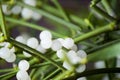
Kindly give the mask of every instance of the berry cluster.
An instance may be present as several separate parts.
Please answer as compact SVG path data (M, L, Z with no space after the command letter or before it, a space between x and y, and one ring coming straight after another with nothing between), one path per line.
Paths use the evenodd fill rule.
M14 62L16 60L15 49L14 47L10 48L10 43L6 42L2 42L1 44L0 42L0 46L3 48L0 48L0 58L5 59L5 61L10 62Z
M18 41L25 44L30 47L35 49L44 54L46 53L48 49L50 49L56 52L56 54L58 57L59 58L63 60L63 67L67 69L68 70L72 70L70 69L75 68L76 73L77 72L81 72L85 70L86 66L84 64L86 63L87 59L87 54L82 50L78 50L77 45L75 44L73 39L71 38L64 38L52 39L52 35L51 32L50 32L46 30L44 31L42 31L39 36L40 40L40 44L39 41L34 37L30 38L27 40L26 40L21 36L19 36L15 39ZM24 51L23 50L23 54L27 57L31 57L32 56L28 53Z
M28 75L27 70L28 70L30 66L29 62L28 62L25 60L21 60L18 65L19 70L16 75L17 80L31 80L30 76Z
M34 20L38 20L41 19L42 16L36 12L35 12L30 9L26 8L22 8L22 7L18 5L15 5L11 8L13 9L10 9L9 11L8 6L9 5L5 4L1 6L3 7L2 8L5 15L11 15L12 14L17 15L21 14L22 17L27 20L31 18ZM24 3L31 6L35 7L37 3L36 0L23 0Z

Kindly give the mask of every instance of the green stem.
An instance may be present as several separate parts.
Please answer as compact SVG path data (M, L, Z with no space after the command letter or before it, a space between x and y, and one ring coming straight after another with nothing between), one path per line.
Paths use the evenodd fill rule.
M54 71L44 78L43 80L47 80L58 72L61 70L59 69L58 69Z
M36 73L36 69L32 69L30 73L30 77L33 78L33 77Z
M98 11L98 15L99 14L106 18L107 20L112 21L117 20L115 18L109 15L101 9L95 5L91 7L94 9L97 13Z
M84 20L85 19L83 19L78 16L71 14L69 15L70 19L78 24L83 28L87 27L87 25Z
M70 21L65 12L61 6L58 2L58 0L52 0L52 1L56 6L59 10L62 16L65 20L69 22Z
M15 76L15 74L11 74L7 76L2 78L1 80L10 80L11 77Z
M0 23L2 31L6 40L8 39L8 33L6 28L4 16L2 10L2 5L0 1Z
M1 69L0 72L1 73L13 71L15 69Z
M29 27L33 29L40 30L47 30L49 29L44 28L46 27L36 25L31 23L30 23L20 20L12 18L6 17L6 20L15 24L18 24L23 25L27 27ZM57 37L65 37L65 36L57 33L53 31L49 30L52 34Z
M109 66L109 64L107 60L105 62L104 60L106 68L109 68L108 64ZM112 80L112 74L108 73L108 76L109 80Z
M38 51L30 47L29 47L26 45L16 41L15 40L10 38L8 41L15 46L16 46L24 50L25 51L26 51L33 55L41 58L49 62L60 69L64 71L65 69L63 67L53 60L45 56L43 55L45 54L42 54Z
M7 73L0 76L0 79L8 76L16 73L18 71L13 71L8 73Z
M100 2L102 0L92 0L90 6L93 6Z
M76 23L80 25L80 27L84 27L83 28L87 26L84 21L83 19L79 18L80 17L72 14L69 14L69 16L70 20L71 20ZM61 13L60 12L59 13L57 9L53 7L46 4L42 6L42 8L49 12L53 14L61 17Z
M45 63L36 64L30 67L32 68L36 68L41 67L46 65L50 65L52 63L48 62L43 62ZM55 62L60 62L58 60Z
M73 73L74 75L73 70L68 70L63 73L61 73L51 80L61 80L66 77L72 75ZM69 78L68 80L70 80Z
M107 10L108 14L112 14L115 15L115 13L113 11L111 6L110 5L109 1L107 0L103 0L101 1L106 10Z
M97 29L95 29L95 30L82 35L76 38L74 38L74 40L76 43L86 39L90 38L94 36L105 32L114 30L115 28L115 23L113 22L103 27L101 27Z
M17 2L17 4L24 7L29 8L32 10L37 12L42 15L46 17L59 23L64 25L69 28L76 30L80 30L80 27L76 25L62 19L51 14L43 10L39 9L36 8L22 3L21 2Z
M70 22L70 20L67 15L63 8L62 7L59 3L58 0L52 0L52 1L55 5L59 11L59 13L62 13L60 15L65 19L63 20ZM74 36L75 35L75 31L74 30L70 28L70 30L72 34L70 35Z
M104 68L102 69L97 69L93 70L85 71L81 73L77 73L73 76L67 78L61 79L64 80L76 80L78 78L87 76L86 77L88 76L100 74L111 73L120 73L120 68Z

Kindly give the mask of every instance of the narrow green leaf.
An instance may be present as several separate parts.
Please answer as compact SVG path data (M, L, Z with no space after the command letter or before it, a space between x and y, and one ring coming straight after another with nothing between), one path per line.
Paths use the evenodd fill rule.
M48 29L42 26L34 25L36 24L29 23L25 21L20 20L12 18L6 17L6 20L12 23L17 24L23 25L27 27L29 27L36 30L48 30ZM65 36L50 30L49 30L54 36L59 37L65 37Z
M94 52L90 53L88 56L88 61L92 61L105 60L113 58L119 55L120 55L120 40L115 41L111 42L108 44L106 44L99 49L98 49Z
M60 18L49 13L43 10L39 9L36 8L22 3L18 2L17 3L18 5L29 8L34 11L35 11L44 16L52 20L56 21L56 22L64 25L69 28L76 30L81 30L80 27L74 24L64 20Z
M0 69L0 73L9 72L15 70L12 68L8 69Z
M120 73L120 68L101 68L103 69L98 69L85 71L81 73L76 73L75 75L67 77L68 78L61 79L64 80L76 80L78 78L82 77L95 75L99 74L112 73Z
M106 19L110 21L113 21L117 19L111 16L106 12L102 10L102 9L95 5L91 8L93 9L99 14L101 15Z
M0 76L0 79L6 77L10 75L16 74L17 71L14 71L7 73Z
M8 36L5 23L4 16L2 10L2 6L0 1L0 25L5 38L6 40L8 37Z
M38 51L30 47L29 47L26 45L16 41L14 39L10 38L9 41L9 42L15 46L16 46L22 49L27 52L28 52L33 55L43 59L49 62L60 69L64 71L65 69L59 64L53 60L48 57L46 57L46 56L42 54Z
M114 30L115 28L114 29L115 23L116 22L111 22L111 23L102 27L96 29L92 31L79 36L75 38L74 39L74 40L76 43L81 41L92 37L100 34L105 32Z

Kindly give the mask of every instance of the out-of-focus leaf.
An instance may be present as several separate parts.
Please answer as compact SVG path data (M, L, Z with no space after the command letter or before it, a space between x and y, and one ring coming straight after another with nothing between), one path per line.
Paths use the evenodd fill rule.
M88 56L88 61L94 61L103 60L107 60L115 57L119 55L120 55L120 40L115 40L117 41L113 41L111 42L106 44L100 48L98 49L95 50L97 51L91 52Z

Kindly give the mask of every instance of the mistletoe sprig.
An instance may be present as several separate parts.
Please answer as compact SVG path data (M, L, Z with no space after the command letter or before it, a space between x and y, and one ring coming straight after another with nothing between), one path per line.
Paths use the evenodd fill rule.
M119 54L120 48L119 50L120 45L119 41L119 16L117 13L116 9L117 1L119 0L111 0L115 3L110 2L107 0L92 0L90 6L90 8L95 11L91 11L89 16L84 19L80 18L77 16L73 14L69 13L67 15L67 13L61 5L58 0L51 0L54 6L50 5L48 0L43 1L31 0L26 0L14 1L16 0L4 1L2 0L0 3L0 24L1 28L0 39L0 58L8 63L14 64L13 68L7 69L1 69L0 72L1 73L0 78L1 80L5 80L10 79L15 76L16 76L17 80L50 80L48 79L57 80L89 80L89 76L99 74L108 73L109 78L109 80L113 80L115 76L114 74L109 74L110 73L119 73L119 68L115 68L117 64L116 63L117 57L119 60ZM10 33L10 29L14 27L15 25L19 25L40 31L41 31L39 35L39 39L32 37L26 39L25 37L21 35L15 38L11 38L13 37L8 33ZM38 21L42 18L43 17L44 17L49 20L52 21L54 25L59 26L64 26L68 31L70 34L66 35L49 29L34 23L30 23L29 20ZM95 69L87 71L86 70L86 64L93 61L94 62L98 61L100 60L104 60L105 64L106 63L104 68L102 69ZM111 63L106 60L110 60L110 58L113 63ZM87 48L79 48L82 47L84 46ZM42 3L44 5L39 5ZM94 21L97 19L99 21ZM67 30L64 30L65 33ZM9 28L9 25L6 24L10 24Z

